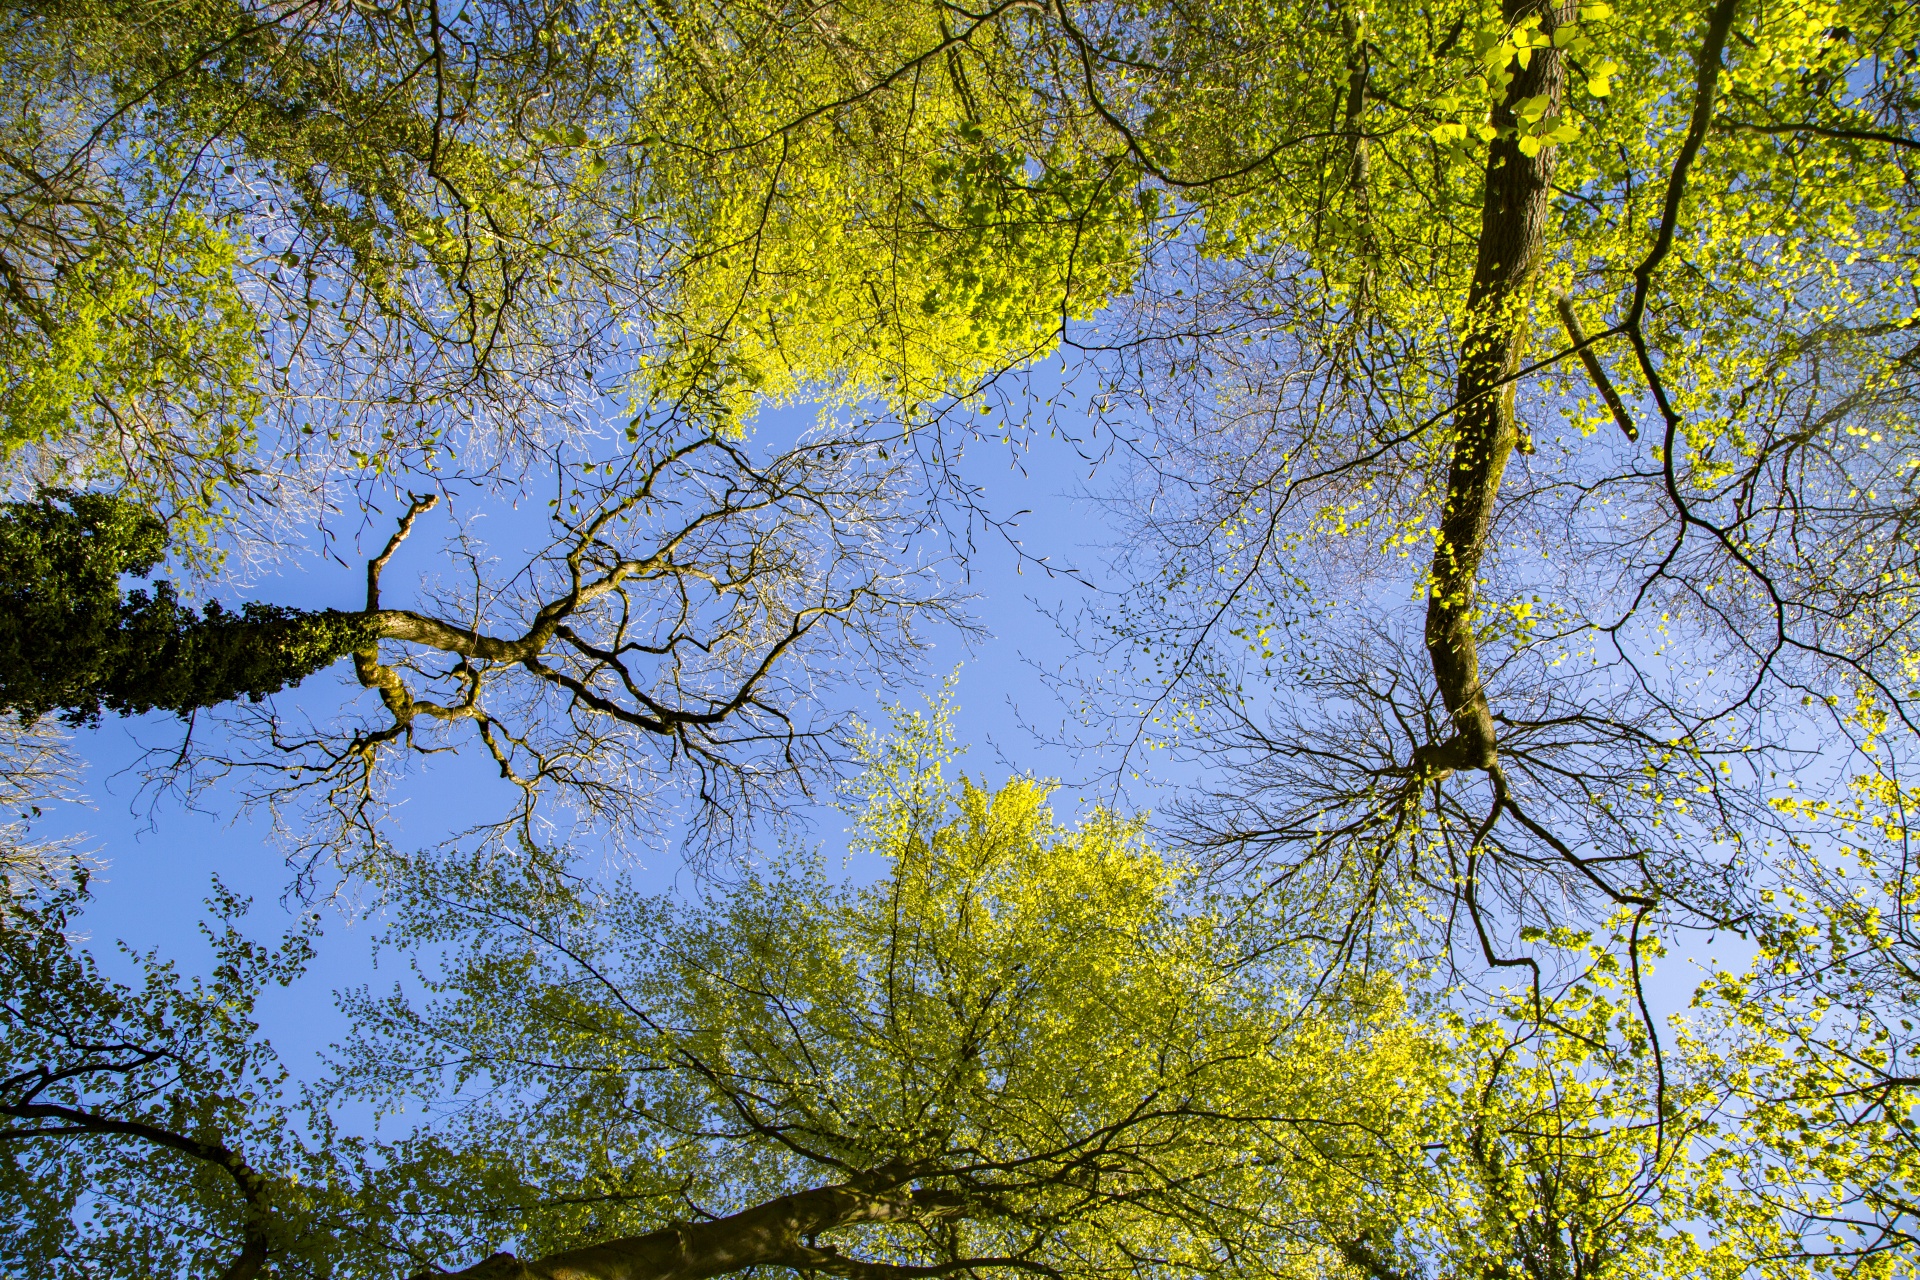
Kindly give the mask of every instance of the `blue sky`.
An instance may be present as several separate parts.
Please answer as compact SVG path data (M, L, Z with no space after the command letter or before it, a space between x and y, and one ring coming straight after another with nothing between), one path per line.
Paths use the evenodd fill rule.
M972 645L954 633L938 633L924 667L928 693L951 673L964 771L994 783L1015 772L1061 778L1066 784L1055 805L1064 816L1097 799L1113 798L1110 756L1075 754L1058 745L1074 735L1071 713L1045 678L1071 670L1081 657L1048 615L1073 613L1118 586L1106 574L1116 530L1087 491L1104 482L1069 444L1042 435L1021 451L988 439L969 449L964 474L983 488L999 518L1019 516L1013 532L1027 553L1079 572L1048 576L991 531L977 539L966 587L990 638ZM288 928L303 905L286 894L292 879L264 812L243 813L232 787L215 785L190 806L142 794L136 772L142 745L178 742L177 721L153 715L137 721L108 719L75 740L89 768L84 787L91 803L52 814L45 831L82 831L99 866L84 927L109 968L125 972L128 963L110 953L113 940L176 957L191 971L207 954L197 927L213 877L256 900L248 931L264 939ZM318 957L303 982L268 996L263 1012L266 1032L297 1076L309 1074L344 1026L331 1001L335 989L394 981L374 968L372 946L379 916L329 909ZM500 797L501 784L475 748L409 779L392 833L397 846L427 846ZM228 602L249 598L307 607L356 607L364 591L364 559L378 550L393 525L391 512L369 521L357 547L336 546L339 560L315 552L289 558L242 590L217 591ZM499 501L461 511L469 529L507 560L541 539L550 488L534 478L518 503ZM447 511L425 520L386 572L384 603L403 606L419 582L446 568ZM1664 1011L1682 1009L1699 973L1695 959L1744 960L1745 947L1728 937L1709 948L1697 938L1663 965L1653 996ZM312 678L292 697L318 712L364 694L343 663ZM644 857L640 881L662 890L690 883L670 846ZM843 845L843 818L823 807L812 812L810 834L831 856ZM1134 785L1121 801L1137 806L1165 796L1152 786ZM876 719L883 710L870 696L861 710ZM774 419L764 427L771 434L793 426Z
M1084 501L1088 467L1071 447L1043 436L1018 452L994 439L970 448L966 473L989 492L996 516L1018 518L1012 532L1029 554L1080 570L1080 576L1040 572L997 533L979 537L964 586L991 638L974 643L952 632L937 632L924 667L928 694L951 674L965 772L996 782L1017 771L1061 778L1069 784L1057 800L1063 817L1111 789L1101 783L1102 761L1063 750L1069 712L1043 679L1074 661L1073 647L1047 614L1077 609L1093 595L1081 579L1100 584L1109 529L1098 505ZM81 833L97 867L83 929L110 970L128 972L129 964L112 953L113 941L175 957L190 971L207 955L197 927L213 877L255 899L248 932L265 939L289 927L303 906L286 894L292 879L265 812L244 812L233 786L217 784L185 803L178 796L153 797L140 787L142 748L178 743L179 722L162 714L132 720L109 718L74 739L87 770L82 787L89 803L53 811L39 831ZM331 909L318 959L296 988L271 994L263 1011L266 1033L299 1075L341 1030L331 991L383 979L373 968L370 944L379 920ZM231 586L212 592L230 604L247 598L305 607L357 607L364 592L364 558L377 552L393 526L388 515L370 521L355 548L336 544L341 561L315 552L290 557L237 591ZM441 760L407 784L393 831L396 845L429 845L497 795L500 783L473 747L461 760ZM546 500L537 477L518 502L467 508L468 527L507 559L538 538L546 522ZM447 566L445 539L453 526L443 510L424 520L385 573L382 603L403 607L416 584ZM309 679L292 698L318 712L364 694L343 662ZM687 881L671 848L645 857L641 880L664 889ZM822 807L810 813L810 835L832 855L843 843L842 817ZM883 710L871 696L862 711L876 719Z

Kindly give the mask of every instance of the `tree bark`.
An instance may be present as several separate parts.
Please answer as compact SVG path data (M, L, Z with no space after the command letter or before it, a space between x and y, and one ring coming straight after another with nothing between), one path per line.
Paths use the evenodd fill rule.
M935 1273L948 1268L889 1267L845 1258L834 1247L812 1244L814 1235L834 1228L954 1214L958 1203L946 1193L884 1186L866 1187L852 1183L820 1187L794 1193L709 1222L677 1224L648 1234L605 1241L527 1261L501 1252L450 1276L456 1280L708 1280L756 1266L770 1265L865 1277ZM447 1273L426 1272L411 1280L450 1280Z
M1479 567L1485 554L1494 505L1508 459L1521 434L1514 414L1514 375L1520 368L1528 336L1528 294L1544 260L1543 233L1557 148L1545 144L1530 158L1519 147L1517 107L1528 98L1546 98L1545 118L1558 114L1564 98L1565 70L1562 52L1549 47L1532 49L1526 66L1519 67L1491 121L1500 132L1489 147L1477 258L1468 300L1456 394L1455 441L1432 575L1424 638L1430 662L1453 726L1448 741L1420 749L1415 762L1435 772L1459 768L1492 769L1497 763L1497 735L1482 684L1475 632ZM1572 3L1506 0L1503 17L1512 25L1537 12L1543 34L1571 20Z

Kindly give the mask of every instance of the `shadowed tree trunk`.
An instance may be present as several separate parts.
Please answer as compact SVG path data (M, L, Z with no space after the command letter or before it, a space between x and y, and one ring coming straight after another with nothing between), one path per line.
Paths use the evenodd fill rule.
M969 1259L942 1266L904 1266L863 1262L843 1255L835 1248L812 1243L817 1233L850 1226L959 1215L964 1209L958 1197L944 1192L908 1189L883 1171L850 1182L797 1192L709 1222L678 1224L642 1235L611 1240L526 1261L502 1252L451 1275L479 1280L704 1280L758 1266L780 1266L866 1280L931 1276L983 1266L1019 1265L1004 1259ZM425 1280L439 1273L426 1272L413 1280Z
M1514 413L1514 377L1521 365L1528 338L1528 294L1545 258L1543 240L1556 154L1553 144L1543 144L1529 157L1521 147L1519 108L1530 99L1545 98L1545 110L1532 118L1549 120L1562 108L1565 80L1564 56L1558 49L1534 48L1525 66L1518 67L1491 122L1501 132L1490 144L1475 272L1469 294L1456 393L1456 435L1430 588L1424 639L1436 680L1454 726L1448 741L1421 749L1415 763L1437 773L1459 768L1492 769L1497 763L1496 730L1483 688L1474 632L1479 568L1486 550L1493 509L1509 456L1522 436ZM1543 4L1536 0L1506 0L1503 15L1510 27L1537 13L1541 34L1572 20L1572 3Z

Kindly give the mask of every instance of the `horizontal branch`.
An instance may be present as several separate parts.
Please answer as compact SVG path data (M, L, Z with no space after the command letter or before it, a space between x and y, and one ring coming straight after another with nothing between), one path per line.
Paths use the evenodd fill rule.
M650 1233L611 1240L525 1261L509 1253L495 1253L474 1266L450 1274L459 1280L706 1280L763 1265L824 1271L865 1280L941 1275L975 1266L1034 1267L1011 1260L988 1260L931 1268L897 1267L843 1258L836 1249L810 1243L821 1232L854 1225L956 1216L962 1207L951 1193L884 1185L862 1186L859 1180L800 1191L709 1222L676 1224ZM426 1272L413 1280L431 1280L442 1273Z

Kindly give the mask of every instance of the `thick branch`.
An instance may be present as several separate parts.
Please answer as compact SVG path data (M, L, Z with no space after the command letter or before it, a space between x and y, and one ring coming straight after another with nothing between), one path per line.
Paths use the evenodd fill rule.
M643 1235L612 1240L526 1261L501 1252L452 1275L470 1280L707 1280L761 1265L842 1273L862 1273L874 1265L842 1258L837 1250L809 1243L816 1234L846 1226L952 1215L957 1210L952 1196L936 1191L912 1191L877 1178L872 1186L860 1180L801 1191L709 1222L681 1223ZM414 1280L427 1280L435 1273L423 1273Z

